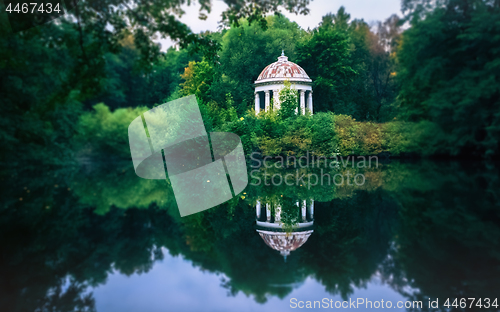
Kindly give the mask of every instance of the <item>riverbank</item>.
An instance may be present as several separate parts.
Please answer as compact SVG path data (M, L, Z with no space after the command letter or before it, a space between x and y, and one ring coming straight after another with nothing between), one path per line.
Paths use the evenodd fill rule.
M358 121L351 116L320 112L313 115L295 116L284 119L275 112L262 112L256 116L254 111L248 111L243 117L231 116L221 117L200 105L207 132L231 132L240 136L246 155L256 152L266 156L277 157L314 155L319 157L344 156L370 156L375 155L381 158L407 158L430 157L451 158L467 156L479 159L485 158L480 149L465 150L456 146L436 124L429 121L412 122L396 120L383 123L367 121ZM78 157L88 157L100 155L109 155L129 157L128 128L131 121L147 109L146 107L133 108L122 108L111 111L105 104L97 104L94 110L81 115L76 129L77 134L71 147Z

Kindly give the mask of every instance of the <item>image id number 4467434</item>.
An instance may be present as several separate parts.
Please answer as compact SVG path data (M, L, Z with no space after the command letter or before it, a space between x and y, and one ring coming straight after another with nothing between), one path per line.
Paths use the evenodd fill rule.
M498 308L497 298L489 299L491 298L462 298L458 299L458 298L453 299L447 298L447 299L443 305L448 308L454 307L455 308L474 308L472 307L481 308L485 308L487 309L491 307Z
M53 4L49 2L47 3L17 3L13 8L11 3L9 3L5 11L11 13L45 13L49 14L53 12L59 13L63 10L61 10L58 2L53 7Z

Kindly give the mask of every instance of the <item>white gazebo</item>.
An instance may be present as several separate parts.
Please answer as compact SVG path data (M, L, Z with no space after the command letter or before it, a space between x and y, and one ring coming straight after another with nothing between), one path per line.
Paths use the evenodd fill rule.
M289 61L282 51L282 55L278 57L278 61L267 66L261 73L255 82L255 111L257 115L263 108L266 112L270 109L280 109L279 92L284 86L284 81L289 81L295 89L299 91L299 104L301 114L305 114L306 104L307 97L307 108L313 114L312 81L304 70L298 65ZM271 108L271 97L272 95L274 108ZM298 108L295 110L298 112Z

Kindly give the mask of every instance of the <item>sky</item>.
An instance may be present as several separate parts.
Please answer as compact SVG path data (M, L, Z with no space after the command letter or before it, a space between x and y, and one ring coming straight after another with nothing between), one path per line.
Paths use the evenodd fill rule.
M224 312L228 311L251 312L312 310L310 309L294 309L291 305L294 297L297 301L321 301L325 298L335 301L344 301L339 295L333 295L327 292L324 286L309 276L303 283L296 285L292 291L283 299L273 296L268 296L268 301L264 304L256 303L252 296L247 296L241 292L233 296L228 296L228 290L220 286L223 278L229 279L222 274L216 274L202 270L180 256L173 257L164 249L165 258L161 261L157 261L149 272L140 274L135 273L129 276L115 272L109 275L105 284L100 285L93 289L93 298L95 298L97 311L104 312L133 312L137 311L160 312L170 311L195 312L201 311L208 312ZM386 284L382 283L378 277L374 276L363 288L352 287L354 292L349 296L356 303L359 297L372 302L384 300L384 302L391 301L392 312L404 312L405 310L396 307L398 301L406 301L404 297ZM371 311L362 305L351 309L356 311ZM321 309L315 310L334 310L330 308ZM269 248L263 243L262 248Z
M401 0L312 0L309 6L310 12L307 16L291 14L287 12L281 12L291 20L296 22L304 29L316 27L319 23L324 15L330 12L335 13L342 6L346 7L346 12L350 14L352 19L363 19L369 24L376 21L384 20L393 14L401 15L400 10ZM215 32L218 28L222 13L226 7L225 3L221 0L213 0L212 5L212 10L205 21L198 19L200 5L183 6L183 9L186 13L179 19L186 24L196 33L208 30ZM173 43L170 39L161 39L155 40L162 45L162 51L166 51Z

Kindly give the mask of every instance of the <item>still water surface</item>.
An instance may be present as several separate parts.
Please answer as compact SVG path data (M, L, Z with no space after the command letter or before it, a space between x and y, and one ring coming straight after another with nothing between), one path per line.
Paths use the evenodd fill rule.
M430 311L427 301L439 299L439 310L447 311L443 304L447 298L497 298L500 287L500 171L498 165L491 163L418 161L413 163L390 162L368 169L355 169L366 177L364 185L305 185L281 186L249 185L244 192L229 202L199 214L180 218L168 181L139 179L129 163L100 164L96 163L49 170L23 170L3 169L1 177L0 244L0 305L4 311L294 311L290 301L352 300L391 301L394 306L399 301L423 301L423 307L412 310ZM271 174L285 174L296 170L272 169ZM499 309L485 306L466 309L484 311ZM356 310L372 310L361 304ZM263 174L263 168L253 176ZM393 311L406 310L392 307Z

